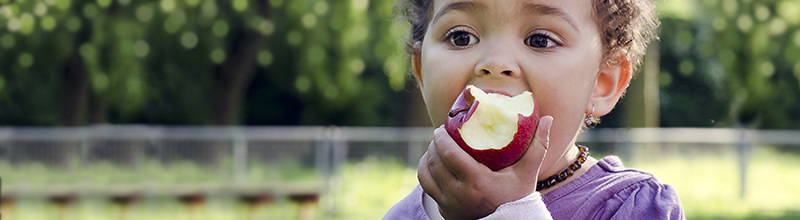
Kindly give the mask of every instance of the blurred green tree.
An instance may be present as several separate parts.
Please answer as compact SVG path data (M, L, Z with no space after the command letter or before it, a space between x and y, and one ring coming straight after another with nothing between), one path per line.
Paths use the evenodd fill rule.
M800 129L800 40L800 1L787 0L673 0L661 2L659 6L661 21L659 45L660 70L658 74L660 114L660 125L666 127L737 127L779 129ZM623 126L623 120L638 108L626 108L609 115L603 125L613 127Z
M99 123L128 123L206 125L256 124L261 125L408 125L411 119L413 125L425 125L425 113L413 82L409 80L407 58L399 42L406 34L406 25L393 21L392 10L393 1L335 0L158 0L142 1L120 0L0 0L0 124L10 125L69 126ZM662 20L659 81L661 126L747 126L765 128L800 128L800 61L800 3L792 0L677 0L661 3ZM623 109L607 117L604 126L620 126L626 114Z
M663 89L662 102L664 107L662 121L665 126L712 126L784 129L791 128L800 128L800 82L800 2L789 0L767 0L761 1L739 0L701 0L686 2L696 9L691 16L664 16L662 31L662 45L668 50L662 51L662 71L660 78Z
M387 99L402 97L399 93L406 85L406 62L398 42L405 30L402 25L392 22L392 1L349 0L345 1L311 0L273 0L269 1L225 0L166 0L144 1L116 0L64 0L26 1L0 0L0 123L15 125L62 125L71 126L98 123L214 124L219 125L246 124L390 124L398 121L385 116L403 113L399 104L385 104Z

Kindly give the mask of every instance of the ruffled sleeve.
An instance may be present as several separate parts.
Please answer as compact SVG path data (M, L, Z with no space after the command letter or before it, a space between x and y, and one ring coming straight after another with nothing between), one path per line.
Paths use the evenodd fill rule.
M648 179L631 185L615 194L609 199L601 209L597 219L685 219L685 213L684 213L677 193L671 186L660 183L654 179Z

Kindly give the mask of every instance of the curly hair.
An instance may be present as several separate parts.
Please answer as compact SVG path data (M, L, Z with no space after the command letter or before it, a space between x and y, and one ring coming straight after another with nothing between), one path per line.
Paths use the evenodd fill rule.
M650 41L657 38L656 29L660 23L657 16L653 0L593 0L593 11L596 24L600 33L603 49L603 62L610 62L610 56L619 53L623 53L633 65L634 70L638 67ZM432 0L398 0L395 6L395 13L403 20L410 23L409 37L405 41L407 52L411 54L420 53L414 47L415 42L422 42L432 15Z

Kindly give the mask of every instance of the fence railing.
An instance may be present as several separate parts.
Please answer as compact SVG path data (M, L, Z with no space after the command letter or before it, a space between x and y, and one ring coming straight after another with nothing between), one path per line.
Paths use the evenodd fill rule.
M0 127L0 142L15 141L84 141L96 139L111 140L167 140L171 139L192 140L238 140L236 139L275 141L364 141L393 142L404 141L408 142L431 141L433 128L423 127L352 127L318 126L254 127L202 127L118 125L97 125L85 127ZM800 144L800 130L765 130L718 128L604 128L584 131L579 137L578 142L631 143L727 143Z
M72 190L82 194L114 194L123 191L137 190L149 194L172 194L190 189L207 193L237 193L259 191L268 191L286 195L290 191L298 194L319 193L324 192L325 182L346 160L359 157L366 152L378 152L402 158L409 166L415 166L432 138L433 128L361 127L182 127L124 125L99 125L86 127L69 127L40 128L28 127L0 127L0 164L6 164L5 172L0 165L0 176L4 182L3 193L20 195L60 194ZM718 144L735 146L739 155L743 195L749 152L753 145L771 144L800 146L800 130L761 130L714 128L622 128L588 130L579 136L578 142L635 146L641 144ZM91 178L74 180L73 188L63 188L50 191L38 188L28 180L12 179L26 176L10 174L19 166L31 163L38 163L53 167L67 167L66 171L56 172L78 173L93 161L103 161L132 171L131 175L123 177L128 184L110 184L98 187L93 184ZM159 184L165 180L139 179L131 176L153 174L147 172L169 172L170 167L181 167L186 160L203 168L211 167L212 174L221 177L216 180L207 181L200 177L179 174L169 180L170 184ZM285 177L286 173L271 174L264 176L250 171L259 166L283 168L285 163L296 164L284 172L311 172L309 181L297 181ZM211 184L196 184L205 181Z

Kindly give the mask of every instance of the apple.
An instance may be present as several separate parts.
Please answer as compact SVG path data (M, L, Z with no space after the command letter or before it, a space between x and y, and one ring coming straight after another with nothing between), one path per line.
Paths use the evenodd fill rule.
M449 111L445 125L445 129L458 145L476 160L494 171L507 167L519 160L526 151L532 140L539 121L539 108L534 96L531 92L527 91L513 97L498 93L487 93L473 85L468 85L461 93Z

